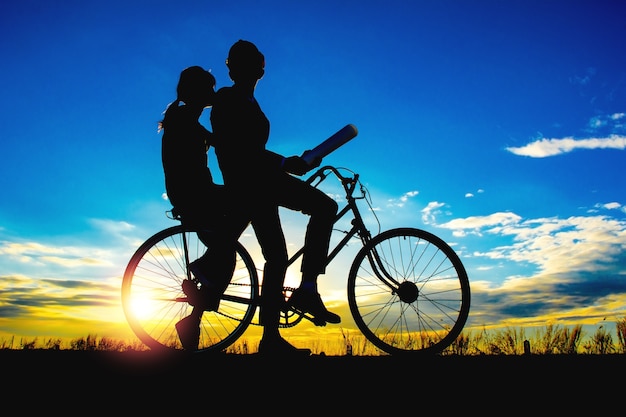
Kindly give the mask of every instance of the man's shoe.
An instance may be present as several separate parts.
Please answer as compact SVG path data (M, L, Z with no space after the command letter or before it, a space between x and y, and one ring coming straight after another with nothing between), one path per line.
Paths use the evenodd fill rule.
M290 306L300 313L308 313L312 315L314 319L314 323L319 326L324 326L326 322L336 324L341 322L340 316L327 310L322 301L320 294L314 291L309 291L298 288L292 292L292 294L288 301L288 305Z
M191 315L182 319L174 325L175 327L182 345L185 350L194 351L198 349L199 340L200 334L200 321L198 316Z
M191 305L201 308L206 311L217 311L219 307L221 295L216 289L215 285L209 279L208 275L198 263L197 261L189 263L189 269L194 276L201 284L200 288L196 287L197 291L191 295L184 291L188 297Z
M277 338L262 338L259 345L258 353L265 356L292 356L302 357L311 356L311 350L304 348L298 348L292 345L281 337Z

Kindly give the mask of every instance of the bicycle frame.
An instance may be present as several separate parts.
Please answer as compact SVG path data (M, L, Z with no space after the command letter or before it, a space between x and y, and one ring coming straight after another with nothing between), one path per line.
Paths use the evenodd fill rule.
M357 234L363 246L364 246L371 240L372 236L365 224L356 200L365 199L365 191L361 185L361 193L358 197L354 195L359 183L359 174L355 173L350 177L342 175L336 167L330 166L324 166L314 173L306 182L317 187L332 173L341 183L345 191L346 203L336 216L334 225L350 211L353 216L351 229L345 233L345 235L329 252L327 256L326 265L330 264L334 258L338 255L347 243ZM399 283L388 274L382 264L375 249L371 254L368 254L368 258L378 278L390 288L394 289L399 287ZM302 247L288 259L288 265L293 264L303 253L305 247Z
M365 198L365 193L361 188L361 195L356 197L354 195L358 182L359 174L355 174L351 177L342 176L337 168L330 166L323 166L305 181L317 188L328 176L330 173L334 174L340 181L346 193L347 204L338 212L334 222L335 224L349 212L353 213L352 227L338 243L329 252L327 256L326 266L333 260L352 237L358 235L364 246L372 237L365 225L357 205L356 200ZM293 264L303 253L305 247L302 247L288 259L288 265Z

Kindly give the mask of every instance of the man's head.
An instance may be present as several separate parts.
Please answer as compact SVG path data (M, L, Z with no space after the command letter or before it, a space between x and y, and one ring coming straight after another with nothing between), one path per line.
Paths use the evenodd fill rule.
M265 60L264 56L253 43L243 40L239 40L230 48L226 64L229 69L231 79L236 82L244 79L255 80L262 78L264 74Z

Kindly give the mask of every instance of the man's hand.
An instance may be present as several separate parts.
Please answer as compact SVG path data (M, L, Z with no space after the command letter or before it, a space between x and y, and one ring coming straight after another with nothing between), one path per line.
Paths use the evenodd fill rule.
M304 160L308 162L309 166L309 170L314 168L319 167L322 161L322 157L317 157L313 159L312 159L307 155L312 151L310 150L306 150L301 156Z
M309 165L306 161L299 156L292 156L284 159L282 165L283 169L287 172L300 176L303 175L313 168L314 166Z

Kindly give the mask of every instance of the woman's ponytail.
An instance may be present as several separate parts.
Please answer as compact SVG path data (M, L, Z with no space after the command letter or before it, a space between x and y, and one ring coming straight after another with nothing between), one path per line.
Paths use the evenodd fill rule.
M169 104L164 112L164 116L162 120L158 122L158 132L160 132L164 129L166 120L168 119L168 115L170 112L170 108L175 108L179 106L181 101L178 97L177 99Z

